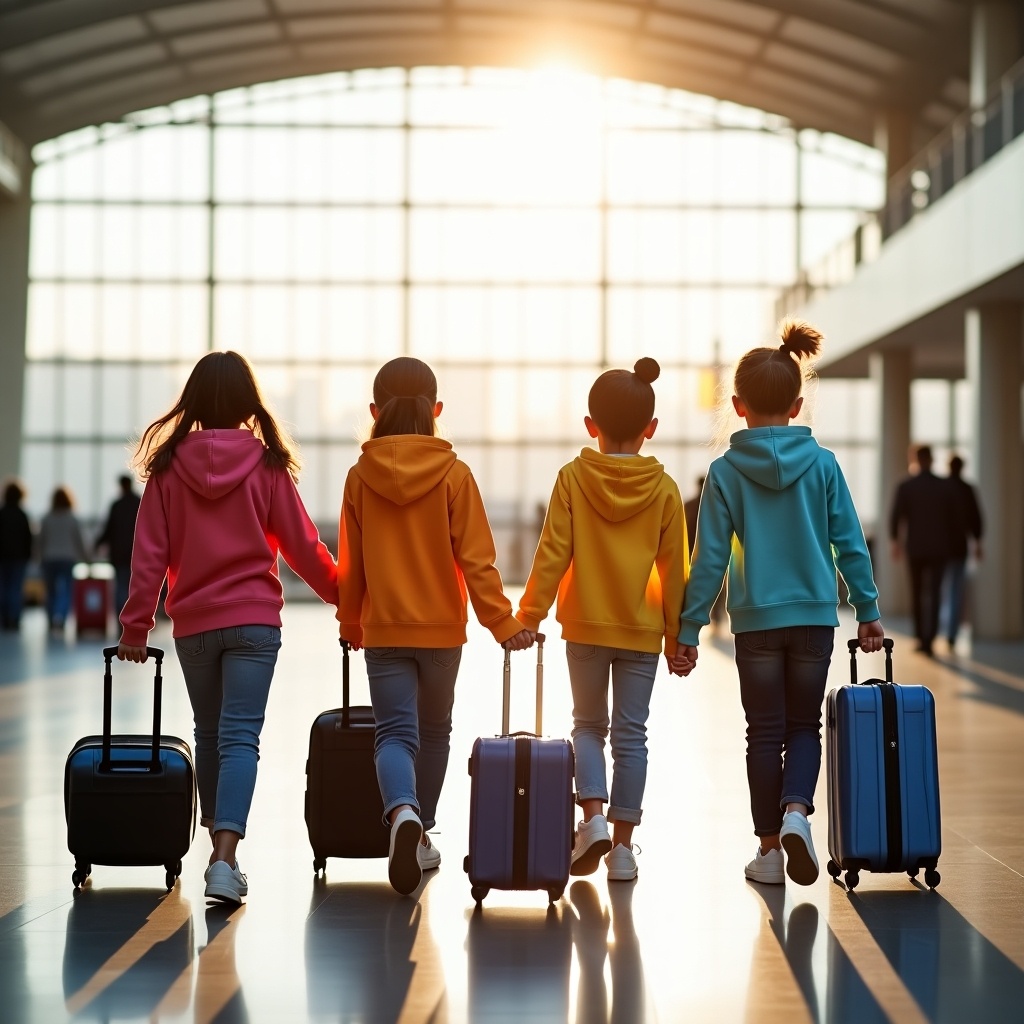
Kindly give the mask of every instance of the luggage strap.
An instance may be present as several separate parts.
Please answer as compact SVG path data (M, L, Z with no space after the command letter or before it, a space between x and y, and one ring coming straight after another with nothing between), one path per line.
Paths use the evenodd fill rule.
M903 856L902 841L902 821L897 699L894 686L889 681L881 685L883 750L886 802L887 845L886 869L890 871L900 871Z
M528 887L531 766L532 756L532 741L530 737L518 736L515 739L515 755L513 807L512 882L513 889L524 889Z

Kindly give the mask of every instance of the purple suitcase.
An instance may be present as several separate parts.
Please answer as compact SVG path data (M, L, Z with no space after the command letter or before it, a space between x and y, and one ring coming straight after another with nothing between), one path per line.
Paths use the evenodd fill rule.
M546 890L551 904L561 897L569 878L574 826L574 754L570 741L563 739L542 739L543 635L539 634L536 686L536 733L509 733L510 695L510 652L505 650L502 735L475 740L468 768L471 778L469 853L463 863L472 887L472 895L478 908L491 889L513 890Z

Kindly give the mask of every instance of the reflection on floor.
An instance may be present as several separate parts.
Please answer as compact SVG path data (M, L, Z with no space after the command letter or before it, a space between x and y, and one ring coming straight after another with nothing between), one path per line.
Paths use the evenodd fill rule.
M741 868L753 851L743 759L743 727L729 637L707 638L697 673L685 681L660 675L650 725L651 760L636 884L609 883L601 872L575 881L551 909L541 893L494 893L475 911L461 866L467 839L468 753L474 735L494 733L500 720L500 652L483 632L473 631L460 672L451 763L435 838L445 861L412 900L392 893L383 861L329 861L326 879L315 879L303 819L304 768L309 727L318 711L340 704L340 659L328 611L295 603L286 610L285 642L271 698L249 836L239 851L251 893L240 909L205 903L202 876L209 846L198 833L178 884L166 894L162 868L96 867L84 889L73 892L62 807L63 760L75 739L100 728L102 639L53 640L38 617L27 616L21 634L0 636L0 1020L6 1023L76 1020L239 1022L620 1022L732 1021L783 1022L995 1022L1024 1020L1024 646L987 645L926 661L897 635L896 680L928 684L938 700L943 812L942 884L932 893L904 877L865 874L855 894L823 876L811 887L767 887L744 882ZM148 669L116 665L114 729L145 731L151 700ZM547 648L546 728L566 733L570 706L562 643L552 639ZM164 731L191 738L190 712L173 654L165 665ZM515 655L513 722L523 728L532 722L533 655ZM819 857L826 859L824 811L812 819ZM361 658L354 657L355 699L366 699ZM831 683L844 683L848 662L837 652ZM164 626L154 642L171 646Z

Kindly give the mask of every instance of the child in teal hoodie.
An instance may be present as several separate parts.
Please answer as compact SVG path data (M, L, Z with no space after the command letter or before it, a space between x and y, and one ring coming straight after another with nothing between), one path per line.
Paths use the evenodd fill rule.
M803 322L783 322L779 348L753 348L742 357L735 370L733 407L749 428L732 434L728 451L710 465L701 497L693 557L673 670L687 675L696 663L699 637L728 570L728 600L742 700L747 722L747 770L754 830L761 844L745 871L747 879L784 884L786 872L796 883L811 884L819 874L809 823L821 759L821 709L838 617L837 569L845 580L859 625L858 634L863 651L879 650L884 636L866 541L845 480L833 453L817 444L808 427L789 425L803 407L801 361L820 351L821 333Z

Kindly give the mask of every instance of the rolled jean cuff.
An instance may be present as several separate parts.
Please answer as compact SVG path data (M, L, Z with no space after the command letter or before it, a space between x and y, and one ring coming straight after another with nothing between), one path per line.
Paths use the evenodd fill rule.
M639 825L641 821L642 813L642 809L626 808L612 805L608 808L606 817L608 821L617 821Z
M420 816L420 806L415 796L409 796L394 799L384 808L383 817L383 823L389 828L391 824L389 817L390 813L398 807L405 805L411 806L418 817ZM426 827L424 823L424 831Z
M576 799L577 804L581 804L584 800L599 800L604 803L608 803L608 793L606 788L591 787L585 790L577 790Z
M200 817L199 823L200 827L205 828L212 830L214 829L215 821L212 817Z
M234 832L244 838L246 833L246 828L245 824L240 823L226 819L215 819L213 826L213 832L225 830Z
M808 809L806 813L808 816L814 812L814 808L813 801L805 796L799 795L788 795L783 797L780 803L780 808L785 814L788 803L799 803L805 805Z
M760 837L768 837L780 835L781 827L781 817L779 823L779 824L772 828L761 828L755 827L754 832L755 836Z

